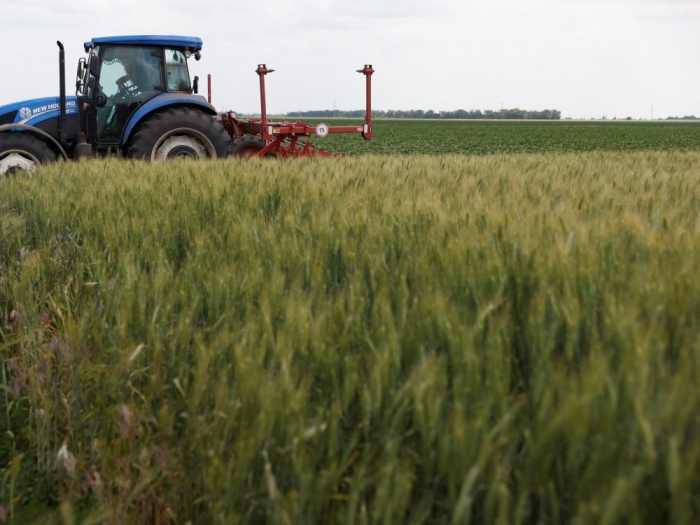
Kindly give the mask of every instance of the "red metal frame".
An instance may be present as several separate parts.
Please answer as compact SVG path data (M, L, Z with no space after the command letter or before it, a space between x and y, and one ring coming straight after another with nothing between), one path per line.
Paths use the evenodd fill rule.
M343 153L333 154L322 149L311 143L298 139L316 134L318 126L303 123L277 122L268 121L266 100L265 77L275 71L264 64L260 64L256 70L259 77L260 87L261 119L238 119L233 111L223 115L221 119L233 142L247 135L259 135L266 146L257 153L258 158L273 155L280 157L297 157L314 156L335 157L344 156ZM356 71L366 76L366 114L364 126L328 126L328 133L360 133L365 140L371 140L373 135L371 100L371 94L372 86L371 79L374 72L372 65L365 65L363 69ZM211 77L208 83L211 87Z

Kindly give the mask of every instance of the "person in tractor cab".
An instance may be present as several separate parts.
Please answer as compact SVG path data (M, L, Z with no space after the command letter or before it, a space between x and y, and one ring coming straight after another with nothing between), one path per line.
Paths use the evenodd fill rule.
M97 134L103 139L111 139L118 140L126 122L135 109L143 103L163 91L160 70L160 61L156 48L144 47L117 46L108 48L104 51L102 70L100 75L98 92L105 95L107 103L97 110Z

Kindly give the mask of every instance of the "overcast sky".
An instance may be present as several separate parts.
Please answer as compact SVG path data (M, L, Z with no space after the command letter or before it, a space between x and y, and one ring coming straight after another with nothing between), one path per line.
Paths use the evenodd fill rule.
M298 0L294 2L237 0L94 0L78 3L49 0L0 0L0 31L5 51L0 57L0 105L28 98L58 94L57 49L55 41L59 39L66 45L68 89L71 93L76 62L83 55L82 42L93 37L129 34L178 34L200 36L204 41L202 61L192 63L193 74L214 79L213 101L219 110L256 111L258 107L257 63L266 63L278 71L268 78L268 109L272 112L333 108L334 101L339 109L358 109L364 106L363 77L353 71L370 62L376 67L374 105L375 109L497 109L502 106L529 109L559 108L565 117L649 117L652 103L655 116L700 114L700 0Z

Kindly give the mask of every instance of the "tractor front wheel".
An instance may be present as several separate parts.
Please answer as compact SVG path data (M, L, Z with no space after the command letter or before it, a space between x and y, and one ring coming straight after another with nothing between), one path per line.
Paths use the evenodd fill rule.
M140 125L130 142L126 154L128 158L144 159L164 162L175 158L214 159L226 156L230 143L230 139L222 124L204 112L189 108L171 108L153 115Z
M8 132L0 133L0 176L7 176L22 171L30 173L34 171L39 165L56 160L56 154L45 142L34 135L26 132L12 131Z

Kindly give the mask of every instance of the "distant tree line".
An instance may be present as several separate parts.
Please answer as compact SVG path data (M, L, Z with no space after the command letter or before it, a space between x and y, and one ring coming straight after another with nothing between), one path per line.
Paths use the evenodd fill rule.
M531 111L515 108L511 109L502 109L497 111L487 110L457 110L453 111L415 110L379 110L373 111L373 117L380 118L409 119L523 119L556 120L561 119L561 111L555 110ZM288 118L329 118L333 117L352 118L364 118L365 110L345 111L323 110L313 110L311 111L291 112L281 116Z
M694 115L689 115L691 116L685 116L681 117L675 116L677 117L667 117L666 121L667 120L699 120L699 118Z
M442 111L426 110L373 110L373 117L380 118L409 119L512 119L561 120L561 114L560 110L551 110L533 111L514 108L515 109L487 110L468 110ZM284 114L270 114L269 117L294 119L303 118L330 118L334 117L345 118L365 118L365 110L344 111L326 110L305 111L291 112ZM239 114L240 117L254 117L260 114Z

